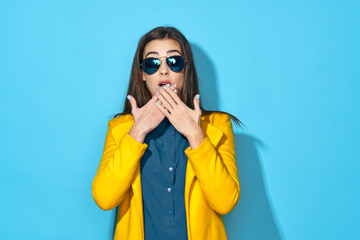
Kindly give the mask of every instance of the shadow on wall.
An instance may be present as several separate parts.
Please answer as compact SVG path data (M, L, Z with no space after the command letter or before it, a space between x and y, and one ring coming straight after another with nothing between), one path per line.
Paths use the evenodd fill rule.
M235 144L237 164L241 191L240 199L236 207L228 214L223 217L226 230L229 239L274 240L283 240L284 238L279 224L274 216L271 204L267 195L267 191L265 186L260 158L258 154L257 147L263 148L263 144L258 140L250 136L242 134L235 134Z
M217 83L216 78L216 74L215 69L211 60L209 59L201 48L195 44L190 44L193 52L195 65L198 76L199 84L199 88L201 96L201 103L203 107L207 110L219 110L219 100L216 83Z
M262 167L258 153L257 147L263 148L263 144L258 140L250 136L242 134L235 134L235 138L237 162L241 192L240 200L232 212L224 216L224 223L227 231L228 239L265 240L283 240L279 224L274 217L272 207L267 194L262 171ZM217 75L214 65L203 50L197 44L191 44L194 56L197 71L199 78L199 86L202 99L203 107L208 110L223 110L219 104L220 101L217 90Z
M116 207L113 211L113 217L110 219L113 219L113 224L111 225L110 226L109 232L110 230L109 236L110 236L109 240L113 240L115 235L116 226L117 220L118 211L118 207Z

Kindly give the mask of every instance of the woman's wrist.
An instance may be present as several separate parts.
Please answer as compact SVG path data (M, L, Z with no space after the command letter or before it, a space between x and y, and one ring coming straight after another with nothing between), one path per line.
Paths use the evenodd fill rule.
M129 135L138 142L140 143L144 143L145 138L147 134L147 131L139 127L135 124L131 127L131 128L129 132Z
M193 134L189 136L187 136L188 141L191 148L191 149L195 149L197 147L202 143L205 138L205 135L202 130L200 126L199 127L195 129L197 130L192 131Z

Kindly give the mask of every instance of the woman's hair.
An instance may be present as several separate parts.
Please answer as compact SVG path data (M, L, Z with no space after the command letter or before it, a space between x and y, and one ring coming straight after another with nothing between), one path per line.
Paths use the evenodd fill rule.
M183 89L178 92L179 97L189 108L194 109L193 99L196 94L199 93L198 77L196 71L191 46L183 34L177 29L173 27L157 27L145 34L140 40L133 60L129 84L128 87L127 95L131 95L135 98L139 108L143 107L152 97L145 81L142 80L142 74L141 63L143 59L143 54L146 44L155 39L171 39L177 41L180 45L183 56L187 61L184 68L184 78ZM237 125L243 124L241 121L231 114L221 111L217 111L205 110L202 105L200 100L200 108L202 112L202 116L215 112L228 114ZM114 118L121 115L131 114L131 103L125 98L124 108L123 112L116 114Z

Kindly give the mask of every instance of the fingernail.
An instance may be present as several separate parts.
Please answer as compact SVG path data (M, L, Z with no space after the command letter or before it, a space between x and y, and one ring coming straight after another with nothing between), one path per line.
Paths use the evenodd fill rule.
M131 97L129 96L126 97L130 100L131 100Z
M175 88L177 86L176 82L173 86Z
M159 106L159 104L160 103L156 102L156 105Z
M177 93L177 90L175 88L174 92Z
M160 88L160 86L157 86L158 91Z
M168 88L165 86L162 88L166 90Z
M159 96L161 94L158 92L155 93Z
M196 99L199 99L200 97L199 93L196 97Z
M168 87L170 87L170 84L165 85Z

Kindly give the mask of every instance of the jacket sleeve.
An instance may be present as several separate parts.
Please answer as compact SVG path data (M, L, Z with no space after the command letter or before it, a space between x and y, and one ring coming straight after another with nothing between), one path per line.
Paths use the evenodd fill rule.
M92 195L97 205L104 210L109 210L114 208L120 204L130 187L136 172L136 170L140 163L140 160L148 146L146 143L141 144L134 139L126 132L121 138L119 142L115 142L112 131L113 131L113 124L109 121L107 134L106 135L103 153L95 176L92 183Z
M205 197L211 208L223 215L229 213L236 205L240 196L240 186L238 178L238 172L236 164L235 150L234 135L230 118L226 113L226 117L222 120L214 125L222 130L224 134L217 145L215 147L207 136L206 136L202 143L194 149L188 147L185 152L191 164Z

